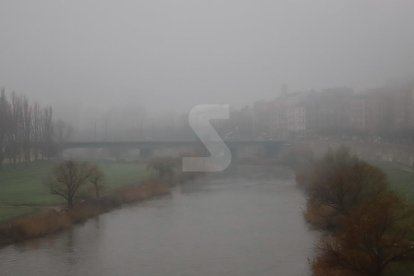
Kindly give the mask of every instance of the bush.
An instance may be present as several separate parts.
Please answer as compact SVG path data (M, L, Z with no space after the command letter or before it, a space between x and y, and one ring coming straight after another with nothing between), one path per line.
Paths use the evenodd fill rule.
M172 182L174 179L174 177L177 165L177 159L173 158L157 158L152 160L147 164L147 168L154 172L155 176L161 180Z
M328 225L334 228L337 227L343 217L347 216L352 209L367 200L375 198L385 192L388 186L388 182L384 173L379 169L353 156L344 148L334 152L330 152L314 165L313 169L308 178L309 183L308 188L309 201L308 208L305 213L305 217L309 218L314 217L325 218L329 221L319 223L314 226L319 226ZM315 214L320 211L324 211L323 213ZM313 220L308 220L311 224Z
M410 239L409 235L414 232L413 221L413 213L411 208L397 196L391 193L388 193L366 202L354 210L346 217L344 225L341 232L334 236L325 239L321 242L320 249L320 254L313 263L313 268L316 275L336 275L328 273L344 273L340 275L382 275L394 263L414 262L414 244Z
M387 272L393 273L391 270L394 264L409 263L414 262L414 244L410 236L414 231L414 217L412 208L398 196L388 190L388 181L384 173L379 169L353 156L344 147L336 151L330 151L321 159L314 163L307 175L308 187L307 191L308 195L307 207L304 215L306 220L313 226L327 231L320 242L318 255L312 265L314 275L319 276L331 275L342 276L370 276L383 275Z

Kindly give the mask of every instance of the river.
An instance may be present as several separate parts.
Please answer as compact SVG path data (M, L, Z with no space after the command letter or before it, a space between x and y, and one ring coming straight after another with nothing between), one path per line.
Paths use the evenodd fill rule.
M312 256L317 234L309 230L301 217L305 201L303 194L297 189L290 173L282 169L247 166L236 166L223 173L211 175L182 185L174 189L172 195L125 207L100 216L62 232L39 239L6 247L0 250L0 275L113 275L174 276L207 275L239 276L274 275L293 276L310 275L308 258Z

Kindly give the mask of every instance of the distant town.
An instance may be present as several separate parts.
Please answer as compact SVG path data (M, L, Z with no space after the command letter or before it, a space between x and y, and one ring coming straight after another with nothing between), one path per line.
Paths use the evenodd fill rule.
M252 123L255 133L260 133L270 138L288 139L286 138L321 135L373 137L396 140L403 140L409 138L414 128L414 84L399 84L386 86L357 93L352 88L332 88L319 91L290 92L285 85L280 94L275 100L255 102L252 109L247 108L240 111L246 118L251 111ZM243 133L250 132L245 129Z

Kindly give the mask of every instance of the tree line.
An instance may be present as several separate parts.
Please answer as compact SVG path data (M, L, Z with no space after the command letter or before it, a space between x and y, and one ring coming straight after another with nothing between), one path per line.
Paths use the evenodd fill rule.
M79 198L83 195L85 200L87 194L82 193L84 188L88 185L92 187L95 199L99 199L104 188L105 177L104 173L97 165L93 165L86 162L82 162L73 160L65 160L58 164L53 170L51 175L43 181L47 188L48 187L51 194L56 195L64 199L66 203L67 209L72 209ZM176 158L157 158L150 161L147 165L147 169L153 173L153 178L170 185L173 183L177 170L178 163Z
M413 206L400 196L391 191L387 177L380 169L354 156L345 147L334 151L329 151L323 158L315 159L311 151L296 152L297 160L290 158L291 164L295 163L295 169L297 182L306 192L308 199L304 215L307 222L315 228L321 230L323 234L318 246L317 255L312 263L313 275L318 276L332 275L343 276L409 275L402 272L405 268L412 272L414 260L414 217Z
M25 96L19 95L14 92L9 96L6 93L4 87L0 93L0 166L5 163L13 165L24 162L30 162L34 160L47 159L53 156L56 152L55 126L53 119L53 112L52 107L42 107L36 102L31 104Z

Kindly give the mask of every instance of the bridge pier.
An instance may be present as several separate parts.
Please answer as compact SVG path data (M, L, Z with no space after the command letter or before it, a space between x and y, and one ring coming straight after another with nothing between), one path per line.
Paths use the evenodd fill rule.
M267 158L276 158L280 151L280 146L278 145L270 144L266 144L268 145L264 145L264 156Z
M229 146L230 151L232 156L232 160L237 160L239 157L239 150L237 146Z
M154 150L153 149L145 148L141 148L140 151L140 155L141 159L145 160L149 160L149 159L153 158L154 152Z

